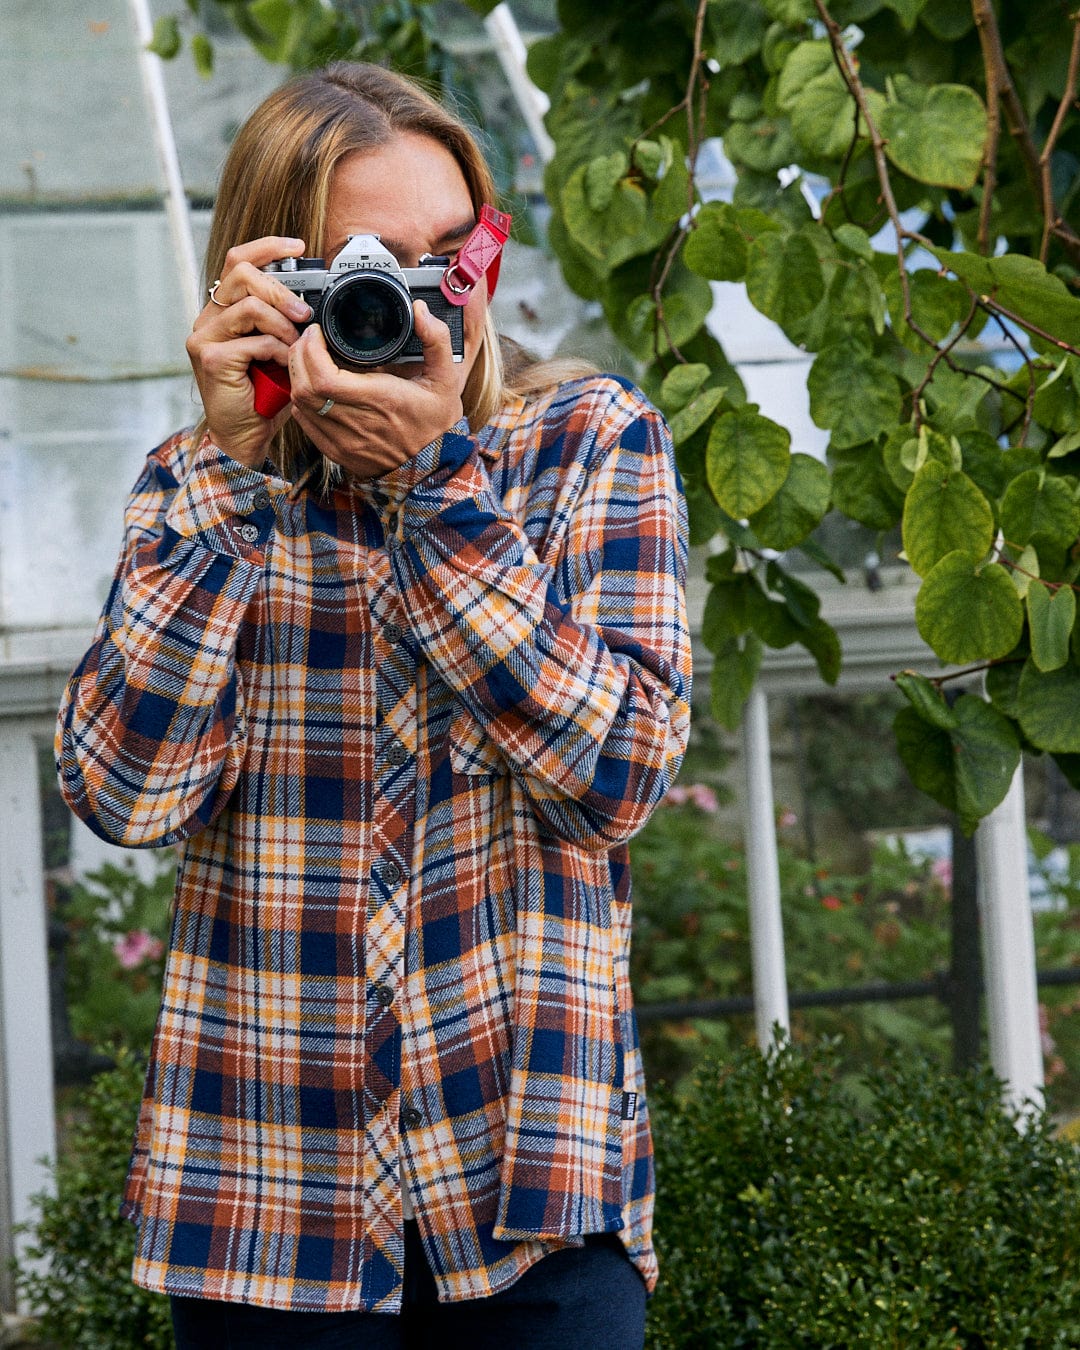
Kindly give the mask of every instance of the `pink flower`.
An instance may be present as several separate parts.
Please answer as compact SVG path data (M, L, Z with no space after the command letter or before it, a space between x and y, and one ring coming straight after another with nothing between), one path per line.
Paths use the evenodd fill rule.
M945 892L951 891L952 879L952 859L944 858L933 860L930 870L931 876Z
M144 929L130 931L113 944L113 951L121 967L126 970L133 970L146 961L158 959L164 952L164 944Z
M691 803L704 812L711 814L716 813L719 808L719 802L715 791L707 785L701 784L696 784L688 786L674 786L668 792L665 799L668 805L682 805Z
M798 823L798 818L794 811L789 807L783 807L779 814L777 823L780 828L790 828Z
M822 907L832 911L840 911L843 907L843 903L840 898L833 894L829 894L822 897L821 902Z

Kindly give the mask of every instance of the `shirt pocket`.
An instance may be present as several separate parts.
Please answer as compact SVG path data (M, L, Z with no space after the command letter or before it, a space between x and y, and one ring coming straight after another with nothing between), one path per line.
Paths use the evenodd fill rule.
M474 778L488 778L505 774L508 770L505 760L479 723L466 708L457 711L452 720L450 730L450 748L451 766L455 773Z

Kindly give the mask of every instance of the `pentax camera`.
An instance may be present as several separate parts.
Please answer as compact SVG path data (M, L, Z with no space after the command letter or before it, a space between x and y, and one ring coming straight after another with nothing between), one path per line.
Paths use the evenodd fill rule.
M424 255L416 268L402 268L392 254L381 245L378 235L351 235L328 269L321 258L285 258L271 263L262 269L306 300L314 312L310 323L319 323L331 354L341 363L360 366L423 361L423 345L414 331L412 304L417 298L425 301L431 313L449 326L454 361L464 360L463 309L447 301L439 286L451 260L444 256Z

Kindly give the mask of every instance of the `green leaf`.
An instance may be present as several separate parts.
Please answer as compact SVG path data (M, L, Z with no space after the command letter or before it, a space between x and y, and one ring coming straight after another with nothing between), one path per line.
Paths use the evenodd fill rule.
M766 10L775 20L792 27L797 27L816 18L817 13L813 0L764 0Z
M870 263L874 261L875 253L868 234L860 227L846 222L833 230L833 238L839 247L863 261Z
M950 731L956 728L958 719L954 710L946 701L939 686L914 671L904 671L895 676L895 683L922 719L941 730Z
M661 406L665 412L675 412L685 407L699 391L710 375L710 367L704 363L679 363L665 376L661 385L659 397Z
M1014 726L1001 712L975 695L962 694L954 706L959 725L953 736L956 806L962 828L968 833L1003 800L1010 787L1020 761L1020 745Z
M782 649L800 640L804 633L804 626L797 621L787 604L770 597L760 585L756 584L746 592L746 617L755 634L768 646L775 649Z
M191 42L191 50L196 70L201 78L208 79L212 77L214 66L214 50L212 42L206 34L200 32L193 36Z
M970 834L981 819L998 805L1008 791L1021 757L1018 739L1010 721L995 708L973 695L962 694L954 706L955 724L950 730L922 719L914 707L900 709L894 722L899 753L915 785L958 815L963 829Z
M1020 474L1008 485L1001 506L1001 526L1008 544L1021 547L1034 539L1060 547L1071 547L1080 532L1080 508L1068 481L1046 474L1044 470L1031 469Z
M774 175L782 168L797 161L799 152L787 118L762 117L751 122L731 124L724 135L724 149L732 163L766 175Z
M927 575L917 597L915 610L916 624L923 638L944 662L957 664L994 660L1010 653L1019 640L1023 627L1023 605L1014 588L1006 568L996 562L980 566L967 551L956 551L943 557Z
M779 551L787 550L801 543L821 521L829 507L831 488L830 475L825 465L811 456L801 453L791 454L788 474L777 493L763 508L751 515L749 524L763 545Z
M711 676L711 711L714 718L729 731L738 729L746 699L754 685L763 654L762 642L753 634L749 634L742 640L733 637L715 656Z
M751 624L747 615L747 597L750 590L757 590L757 586L747 574L740 574L723 583L714 584L708 593L702 616L702 639L708 649L715 653L723 651L731 639L745 633Z
M913 707L902 707L896 714L893 725L899 756L916 788L951 810L956 810L956 792L952 741L949 733L923 719Z
M705 390L691 401L685 408L681 409L671 417L669 424L673 442L677 446L682 444L698 431L704 425L717 409L725 396L726 390L722 388L710 388Z
M1040 566L1037 552L1032 545L1027 545L1021 552L1011 571L1012 580L1018 595L1024 600L1027 596L1030 588L1034 581L1038 579L1040 574Z
M151 41L147 46L147 50L166 60L174 59L179 52L182 44L178 21L176 15L165 15L158 18L154 23Z
M606 211L611 204L617 186L627 173L629 167L627 155L620 150L604 156L598 156L584 166L583 184L585 200L590 212L599 213Z
M1020 679L1017 695L1017 715L1023 733L1037 748L1054 753L1071 754L1080 753L1080 668L1073 660L1053 671L1041 672L1032 658L1025 663Z
M707 17L710 38L709 55L722 66L739 66L759 53L768 25L767 14L755 0L716 0L708 6Z
M903 497L889 478L884 465L880 448L875 442L839 450L830 446L829 457L833 465L832 484L833 507L845 515L875 530L890 529L901 517Z
M706 203L696 218L694 227L683 249L683 258L686 266L699 275L712 280L741 281L746 275L748 256L748 242L738 223L734 209L728 204Z
M886 154L893 164L903 172L923 183L965 190L974 186L980 170L987 133L986 108L978 95L970 86L954 84L924 85L898 73L890 81L890 100L881 113L879 128L886 141Z
M935 460L928 460L916 474L906 499L903 516L903 545L910 565L921 576L925 576L942 558L956 550L964 550L977 560L984 556L990 547L994 536L994 521L991 507L975 484L961 472L947 468Z
M782 486L790 467L790 432L753 411L739 410L720 417L711 429L707 450L707 475L709 484L719 505L737 520L748 517L763 507Z
M970 0L927 0L920 17L922 25L935 37L944 43L954 42L966 35L974 25L974 19L972 14Z
M798 545L799 551L824 570L828 572L841 584L846 584L846 577L841 567L816 540L808 538Z
M825 288L821 265L817 252L808 238L803 233L796 233L786 238L776 232L760 237L749 250L746 284L748 297L757 309L785 329L811 312L824 296Z
M566 228L574 242L590 256L597 271L604 276L630 258L651 251L662 239L666 228L650 221L646 194L638 184L623 178L611 180L618 163L625 163L625 155L617 154L598 157L586 165L580 165L568 179L561 192L561 201Z
M889 431L900 420L901 400L899 385L891 371L864 346L852 340L844 340L822 349L812 367L808 379L811 415L816 425L831 432L832 444L838 448L852 447L875 439L879 434Z
M1029 586L1027 594L1028 617L1033 661L1040 671L1045 673L1056 670L1065 665L1069 657L1070 637L1076 615L1075 593L1069 585L1061 585L1054 592L1044 583L1034 583Z
M839 638L832 626L825 619L817 618L808 628L801 630L798 641L814 656L820 677L829 685L835 685L840 673L842 661L842 650Z
M788 113L795 138L810 155L839 159L845 154L854 137L856 105L833 59L831 44L826 41L802 42L792 50L780 74L777 84L777 105ZM860 132L866 134L865 124L860 124Z
M1009 718L1018 721L1018 688L1024 664L1023 658L1016 660L1011 660L992 665L985 673L985 686L987 695L998 709Z

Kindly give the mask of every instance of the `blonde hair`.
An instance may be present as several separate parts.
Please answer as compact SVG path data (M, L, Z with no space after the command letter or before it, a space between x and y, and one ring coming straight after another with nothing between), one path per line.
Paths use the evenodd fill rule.
M334 170L348 154L376 150L406 131L427 136L452 153L462 173L477 215L484 202L496 202L496 189L492 175L475 138L464 122L414 81L375 65L342 61L292 79L271 93L240 128L224 164L207 248L205 271L207 281L220 275L231 246L268 235L302 238L309 255L321 255L325 247L324 230ZM463 392L464 410L473 431L486 424L507 399L499 339L489 310L476 359ZM272 456L282 471L289 474L308 453L308 444L297 426L287 422L272 446Z

